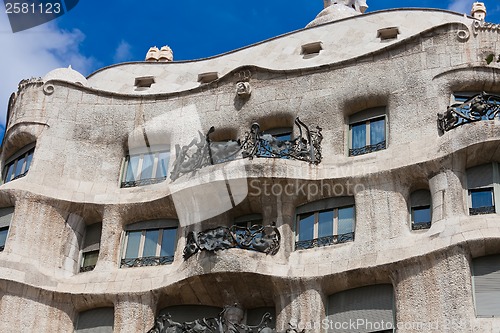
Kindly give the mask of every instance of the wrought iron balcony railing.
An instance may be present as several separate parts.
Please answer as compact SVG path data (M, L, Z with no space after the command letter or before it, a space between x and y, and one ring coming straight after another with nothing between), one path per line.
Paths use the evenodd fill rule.
M152 266L156 266L170 264L174 261L174 256L163 256L161 257L153 257L131 258L125 258L121 260L121 267L137 267Z
M486 207L469 208L469 215L477 215L492 214L496 213L495 206L484 206Z
M312 240L298 241L295 244L295 250L311 249L310 248L326 246L354 241L354 232L347 233L338 235L334 235L313 239Z
M190 232L187 236L186 245L183 252L184 258L186 260L199 251L212 251L223 250L233 248L238 248L260 252L273 255L279 251L281 237L278 229L274 226L269 226L255 225L248 228L233 225L235 226L228 227L219 227L196 233Z
M420 222L418 223L412 223L412 230L418 230L429 229L431 226L431 222Z
M386 149L386 142L385 140L383 141L373 145L368 145L363 147L351 149L349 149L349 156L356 156L365 154L381 150Z
M454 104L448 107L445 113L438 113L438 128L442 133L468 123L484 120L491 120L495 119L500 111L500 96L489 94L482 92L482 93L475 95L461 103Z
M126 188L140 186L155 184L159 183L165 180L166 180L167 177L161 177L157 178L153 178L145 179L130 181L122 182L121 184L121 188Z
M320 163L322 158L321 153L322 130L319 126L313 131L296 117L295 122L299 131L299 136L293 139L287 140L280 140L269 134L265 134L260 130L260 126L257 122L252 125L250 130L242 140L223 142L212 142L209 135L214 132L215 128L213 126L204 137L201 132L199 139L193 139L189 145L181 147L176 144L176 158L170 178L174 181L181 176L188 173L192 173L204 167L241 158L247 158L251 159L255 157L292 159L304 161L314 164Z
M80 267L80 273L86 272L93 271L96 265L88 265L90 266L86 266Z

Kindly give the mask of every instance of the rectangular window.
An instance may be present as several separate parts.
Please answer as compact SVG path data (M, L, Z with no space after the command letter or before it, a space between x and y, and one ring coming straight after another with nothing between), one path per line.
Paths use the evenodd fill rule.
M79 313L75 327L75 333L113 333L114 323L114 308L110 307L105 307L103 308L98 308L92 309Z
M354 230L355 226L354 219L354 206L347 206L345 207L331 208L300 214L297 215L297 234L296 249L304 249L335 244L342 243L354 240Z
M328 297L327 318L329 323L337 323L342 325L335 326L331 325L327 332L338 332L349 333L353 332L362 333L368 333L393 332L390 328L396 326L394 322L395 315L394 306L394 297L393 286L389 284L380 284L351 289L339 292Z
M498 165L494 162L485 164L466 169L469 204L469 215L491 214L496 212L494 190L498 183Z
M7 207L5 208L0 208L0 251L3 251L5 247L9 229L12 218L14 211L14 207Z
M477 317L489 318L494 317L500 317L500 255L491 255L472 259L472 272L475 308Z
M356 156L384 149L386 148L386 124L385 107L380 107L378 108L373 108L362 111L355 114L349 118L349 156Z
M3 175L3 179L4 183L23 177L27 174L31 164L35 147L35 144L32 144L23 148L12 156L7 162L4 168Z
M431 227L432 217L431 205L432 201L431 194L429 190L425 189L420 189L422 190L417 190L411 193L410 197L411 205L411 216L412 230L417 230L428 229Z
M168 264L173 262L177 238L177 227L173 226L174 222L167 220L155 220L136 223L128 227L130 229L140 228L140 230L127 230L125 236L125 241L123 255L121 263L121 267L130 267L153 266Z
M86 226L84 239L82 251L82 258L80 268L80 272L85 272L92 271L96 266L99 254L102 228L102 223L95 223L90 225Z
M124 173L122 180L121 187L133 187L158 183L165 180L168 174L168 166L170 158L170 152L167 150L163 150L152 152L151 151L127 156L125 163Z

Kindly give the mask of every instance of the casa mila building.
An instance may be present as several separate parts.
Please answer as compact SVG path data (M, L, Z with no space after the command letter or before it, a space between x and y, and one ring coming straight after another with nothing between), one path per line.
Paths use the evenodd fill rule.
M123 63L104 68L86 77L69 68L54 70L42 78L23 80L9 101L6 132L1 151L2 183L0 191L0 332L131 332L168 333L179 332L500 332L500 148L500 84L500 25L488 23L484 3L473 3L470 16L438 9L399 9L368 12L365 1L326 1L324 10L305 28L228 53L195 61L174 61L170 47L151 48L143 62Z

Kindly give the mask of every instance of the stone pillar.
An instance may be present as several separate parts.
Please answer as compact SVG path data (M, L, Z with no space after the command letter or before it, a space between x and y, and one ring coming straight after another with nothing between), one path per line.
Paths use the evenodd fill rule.
M96 266L95 271L108 270L113 270L119 267L120 263L121 236L123 231L121 214L113 207L108 206L104 208L102 227L101 241L98 260Z
M465 173L464 168L461 168L456 170L446 169L435 175L429 179L429 185L432 198L432 218L433 222L448 218L465 213L466 204L462 182Z
M439 253L434 253L402 264L395 268L392 274L394 278L395 294L396 322L399 326L398 332L410 333L415 332L471 332L471 324L475 317L472 291L470 267L466 250L461 247L455 247Z
M66 299L64 295L55 295L50 292L44 291L28 286L23 286L13 283L8 283L6 287L8 291L3 296L1 300L0 311L0 332L42 332L65 333L74 331L73 320L75 316L74 310L72 304Z
M275 293L276 297L275 301L277 313L276 324L276 331L284 331L288 328L293 327L306 330L306 332L325 332L321 326L322 321L326 318L325 309L326 299L325 295L321 292L319 284L312 281L302 281L298 280L296 281L277 283L275 286L276 290Z
M146 332L153 327L156 314L157 297L151 293L140 295L119 295L115 304L114 333L129 333Z

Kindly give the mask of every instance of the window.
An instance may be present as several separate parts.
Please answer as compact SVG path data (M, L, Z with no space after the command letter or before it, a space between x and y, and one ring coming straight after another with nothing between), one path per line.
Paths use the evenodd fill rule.
M385 107L381 107L377 108L371 108L355 114L349 118L349 156L356 156L384 149L386 148L386 124Z
M14 211L14 207L8 207L6 208L0 208L0 251L3 251L5 247L7 237L10 225Z
M305 205L297 208L296 213L296 249L304 249L354 241L355 216L354 201L353 197L341 197L337 198L332 198L311 203Z
M262 225L262 215L260 214L247 214L249 215L245 215L235 218L233 223L237 226L241 227L248 228L254 225Z
M82 250L82 257L80 269L80 272L85 272L90 271L94 269L97 262L99 253L102 227L102 223L96 223L86 227L83 249Z
M173 262L177 238L177 221L173 220L154 220L150 221L138 222L127 226L126 230L124 247L121 264L121 267L130 267L153 266L169 264Z
M478 91L474 92L457 92L452 95L450 104L455 107L460 106L462 107L456 109L468 117L474 120L486 120L490 119L487 113L480 116L476 112L474 103L470 103L473 96L480 95L483 92ZM499 105L498 100L485 97L486 102L494 104ZM484 94L490 94L489 92ZM469 103L462 104L466 102Z
M469 209L469 214L472 215L491 214L496 212L495 205L494 187L498 182L498 163L489 163L467 169L467 178Z
M394 312L393 289L392 285L388 284L381 284L352 289L337 293L328 297L328 303L327 318L331 324L328 332L357 332L361 333L386 332L393 332L394 324ZM354 327L348 323L355 323Z
M114 309L111 307L103 307L89 310L79 313L75 328L75 333L113 333L114 323Z
M500 285L500 255L492 255L473 259L472 264L474 298L476 313L476 317L500 317L500 288L497 287Z
M292 136L292 128L287 127L285 128L275 128L264 131L260 133L260 138L263 140L260 140L258 148L257 156L262 157L277 157L281 158L288 159L293 147Z
M301 55L302 53L304 59L308 59L313 57L319 54L322 49L322 43L319 41L310 43L301 46Z
M170 158L170 150L164 146L162 147L155 147L149 148L145 151L127 156L121 186L122 188L146 185L158 183L166 179L168 172L168 166Z
M431 196L430 191L426 190L418 190L413 192L410 196L411 206L411 212L412 230L416 230L427 229L431 227L431 221L432 217L431 210Z
M389 28L385 28L379 29L377 31L377 38L380 38L381 41L396 39L398 34L400 33L398 27L387 27Z
M4 183L23 177L26 175L31 165L32 160L35 147L35 144L31 144L26 146L16 153L10 158L8 159L4 168L3 175L3 179Z
M218 73L219 72L205 72L207 73L202 73L198 75L198 82L202 84L204 84L212 82L218 79L219 78Z

